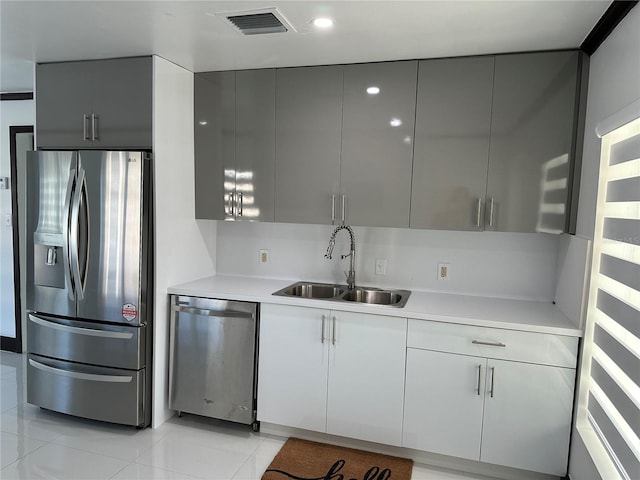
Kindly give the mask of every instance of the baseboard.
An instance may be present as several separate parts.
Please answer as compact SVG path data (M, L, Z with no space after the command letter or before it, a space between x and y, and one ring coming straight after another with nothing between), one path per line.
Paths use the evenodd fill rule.
M19 353L17 349L17 342L16 338L11 337L1 336L0 339L0 349L3 350L13 352L17 352Z
M479 462L405 448L391 446L358 440L273 424L262 422L259 429L263 433L287 437L293 436L307 440L322 442L345 447L365 450L383 454L408 458L419 464L466 473L488 476L505 480L559 480L559 477L555 476L483 463Z

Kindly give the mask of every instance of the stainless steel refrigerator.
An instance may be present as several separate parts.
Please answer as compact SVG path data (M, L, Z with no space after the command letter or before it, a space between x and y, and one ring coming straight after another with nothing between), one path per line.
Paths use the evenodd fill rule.
M153 289L151 162L150 153L118 151L39 151L27 153L27 402L48 409L82 417L141 427L149 425L151 416L152 293Z

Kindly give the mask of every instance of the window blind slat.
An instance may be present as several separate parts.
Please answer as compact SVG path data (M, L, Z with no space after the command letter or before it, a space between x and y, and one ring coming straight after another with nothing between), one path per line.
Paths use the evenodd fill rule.
M600 258L600 273L629 287L640 292L640 265L621 259L613 257L609 255L603 254Z
M605 218L603 228L603 237L609 239L634 245L640 245L640 220L630 219Z
M598 289L596 307L631 333L640 339L640 312L617 298L602 290Z
M608 182L607 187L606 202L627 202L640 201L640 177L632 177Z
M594 328L594 343L604 351L636 385L640 385L640 359L629 351L625 346L603 329L600 325L596 324Z
M593 394L589 394L588 410L592 420L597 426L611 448L615 453L620 465L626 473L628 479L635 480L640 478L640 462L619 432Z
M597 361L593 360L591 364L591 376L596 382L615 406L618 411L634 432L640 438L640 409L629 396Z
M609 165L616 165L640 158L640 136L636 135L614 144L613 144L611 148Z

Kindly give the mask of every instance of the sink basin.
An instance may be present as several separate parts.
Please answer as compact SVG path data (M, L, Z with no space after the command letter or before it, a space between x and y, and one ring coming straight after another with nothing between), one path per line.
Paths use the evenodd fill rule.
M394 291L360 288L356 288L344 294L343 300L362 303L382 305L397 305L404 299L403 306L409 296L399 291Z
M330 299L340 296L346 291L346 287L343 288L337 285L316 283L298 282L278 292L274 293L274 295L280 295L301 297L305 298Z
M357 287L351 290L345 285L329 284L310 282L296 282L274 293L272 295L327 300L342 302L351 302L378 305L390 306L400 308L404 307L411 293L409 290L402 290L382 289L370 287Z

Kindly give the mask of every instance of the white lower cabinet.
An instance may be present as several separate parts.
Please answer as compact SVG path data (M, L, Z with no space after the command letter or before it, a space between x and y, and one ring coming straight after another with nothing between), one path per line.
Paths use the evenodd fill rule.
M577 356L577 338L546 338L556 336L413 320L409 320L405 396L402 446L505 466L560 476L566 475ZM529 363L536 356L556 365ZM522 361L517 361L521 345L527 345L522 354ZM434 347L441 351L427 350Z
M480 461L560 476L566 476L575 380L575 369L490 359L487 364L488 379L485 394L484 417Z
M486 359L462 355L409 348L407 354L405 408L402 446L442 454L476 460L480 458L480 449L484 395L477 392L479 368L483 377L486 370Z
M259 350L258 419L262 421L392 445L401 445L402 429L407 319L312 308L262 304Z

